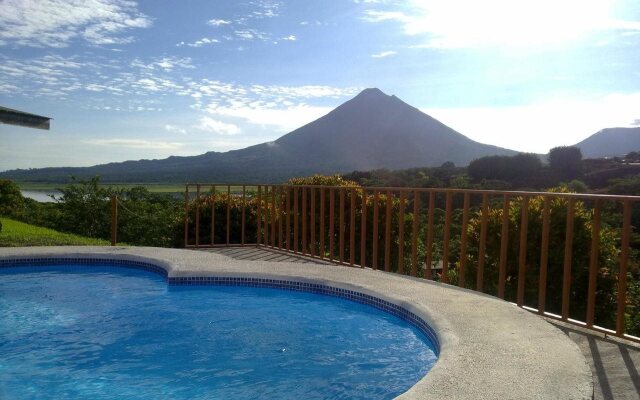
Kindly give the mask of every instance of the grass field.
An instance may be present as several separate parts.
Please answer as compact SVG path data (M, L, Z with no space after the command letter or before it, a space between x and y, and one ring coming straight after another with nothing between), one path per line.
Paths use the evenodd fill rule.
M107 240L88 238L72 234L63 233L50 229L27 224L6 218L0 218L2 225L2 229L0 232L0 247L40 246L79 245L100 245L105 246L111 244Z
M125 188L130 188L138 186L144 187L148 190L153 193L180 194L184 194L186 184L172 183L167 184L153 183L108 183L106 184L100 184L101 186ZM59 188L65 187L68 183L52 183L30 182L16 182L22 191L31 191L47 193L54 192ZM242 192L242 186L231 186L231 193L234 195L240 195ZM226 185L216 185L216 193L226 193L227 189ZM208 186L202 186L201 191L202 194L210 193L212 187ZM258 190L256 186L246 185L246 192ZM196 185L191 185L189 190L193 197L196 192Z
M132 183L107 183L100 186L109 186L125 188L129 188L137 186L142 186L146 188L151 192L158 193L183 193L186 185L177 183L162 184L148 183L138 183L140 184ZM62 187L73 182L63 183L52 183L30 182L16 182L19 186L21 190L48 191L52 191Z

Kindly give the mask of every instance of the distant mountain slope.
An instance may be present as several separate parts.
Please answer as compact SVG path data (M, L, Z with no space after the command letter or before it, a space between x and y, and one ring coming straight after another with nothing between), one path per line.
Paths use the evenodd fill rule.
M197 156L121 162L82 168L48 168L28 170L16 170L4 172L0 176L25 181L65 181L69 175L84 177L99 175L107 182L184 182L188 181L231 182L278 182L292 177L321 173L325 174L382 168L397 169L424 166L438 166L447 161L452 161L458 166L466 165L474 159L488 155L513 155L514 151L476 142L457 132L394 96L388 96L378 89L366 89L354 98L341 105L326 115L274 141L224 153L210 152Z
M623 156L632 151L640 151L640 127L636 128L610 128L604 129L596 133L582 141L574 145L580 148L585 158L598 158L618 156Z

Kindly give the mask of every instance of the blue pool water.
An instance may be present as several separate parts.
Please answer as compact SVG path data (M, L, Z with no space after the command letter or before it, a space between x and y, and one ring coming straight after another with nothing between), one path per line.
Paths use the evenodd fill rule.
M12 268L0 269L0 399L356 399L390 399L405 391L426 374L436 360L433 346L421 332L398 318L368 306L329 296L264 288L213 286L190 287L167 285L163 277L150 272L94 266L75 271L57 266L41 266L36 269Z

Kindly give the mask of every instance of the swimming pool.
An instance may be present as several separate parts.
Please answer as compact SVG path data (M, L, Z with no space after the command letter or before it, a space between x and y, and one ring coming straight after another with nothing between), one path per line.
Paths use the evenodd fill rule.
M145 268L155 272L125 268L133 265L84 263L11 267L0 270L0 398L25 399L57 398L128 399L170 398L175 399L283 398L347 398L352 399L393 398L408 389L425 375L437 359L437 348L421 329L387 312L340 298L345 297L375 305L378 300L315 285L259 279L176 279L167 285L161 269Z

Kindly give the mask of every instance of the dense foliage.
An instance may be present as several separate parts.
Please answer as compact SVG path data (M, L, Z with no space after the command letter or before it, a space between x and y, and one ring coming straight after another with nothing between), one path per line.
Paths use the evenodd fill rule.
M195 198L190 204L188 212L188 245L195 245L197 240L199 245L218 244L227 244L227 234L230 244L256 243L257 211L258 207L257 194L254 190L247 191L244 198L238 194L210 190L212 191L201 194L199 199ZM184 227L179 228L179 233L183 233ZM196 235L196 219L199 229ZM243 232L242 225L243 219L245 223ZM181 237L180 244L185 242Z
M577 201L574 206L574 213L571 272L570 317L584 321L586 314L589 262L591 242L592 212L583 202ZM609 311L615 308L616 280L619 233L613 228L605 224L600 229L596 305L596 324L613 328L613 316ZM546 310L556 314L561 314L561 304L563 273L565 254L564 249L567 214L567 199L555 198L550 201L550 223L549 235ZM525 304L537 309L539 283L542 233L542 218L544 203L542 197L533 197L527 202L528 220L526 244ZM508 214L508 246L506 256L506 273L505 298L515 302L518 283L522 205L522 198L509 203ZM501 203L489 209L487 228L487 237L484 278L486 292L496 294L497 289L502 233L503 208ZM476 212L469 224L470 250L468 254L469 275L474 286L478 262L478 246L481 229L481 212ZM560 192L567 192L566 188L560 188Z
M92 238L111 240L111 199L115 196L118 200L119 217L118 222L118 241L134 245L161 246L167 247L181 245L179 232L183 225L183 212L181 203L170 195L151 193L143 187L137 187L126 189L100 185L99 177L88 180L75 180L70 184L59 189L62 195L54 197L54 203L40 203L30 199L23 198L19 191L11 197L11 207L5 207L3 215L34 225Z
M308 253L314 250L326 257L340 260L349 263L361 264L362 253L360 243L362 224L363 206L366 213L366 228L368 232L373 232L374 202L374 193L368 193L364 196L359 184L337 175L331 176L316 175L312 177L291 179L287 183L293 186L315 185L339 187L333 190L326 190L292 189L290 195L294 197L289 202L289 208L285 207L284 217L290 215L290 219L295 218L295 197L297 196L299 204L303 204L306 197L309 205L314 204L314 209L321 209L324 203L324 217L318 211L314 211L313 225L315 237L313 241L309 233L306 238L307 248L303 247L305 240L296 237L293 231L284 239L293 244L289 247L297 248ZM398 254L398 212L400 208L399 200L380 192L378 196L378 221L385 221L388 214L391 221L389 258L389 268L391 268L391 260L397 260ZM380 230L375 240L378 251L374 263L381 268L385 268L385 240L384 231ZM373 240L369 245L365 247L365 256L373 265ZM321 225L325 227L325 233L324 248L321 247L320 232ZM329 231L332 224L334 228L334 235ZM311 218L307 229L311 231ZM310 216L310 211L305 210L305 215ZM333 208L333 222L331 218L331 208ZM397 269L397 263L393 263L393 268ZM353 226L353 239L351 234Z
M10 180L0 179L0 215L11 215L16 213L23 209L24 205L24 199L21 193L19 186Z
M338 174L332 175L330 176L320 175L317 174L309 177L290 178L285 184L292 185L296 185L300 186L305 185L330 186L340 186L349 187L360 186L357 182L351 180Z
M534 177L538 175L542 169L542 164L539 157L534 154L521 153L514 156L493 156L485 157L472 161L467 168L467 172L473 181L479 182L489 180L500 180L510 182L516 186L523 187L528 185Z
M469 186L469 181L467 177L465 168L458 168L453 165L446 164L440 167L430 168L426 167L420 168L413 168L402 170L395 170L381 169L369 171L356 171L343 175L344 179L353 181L363 186L392 187L422 187L427 188L434 187L450 187L463 188Z

